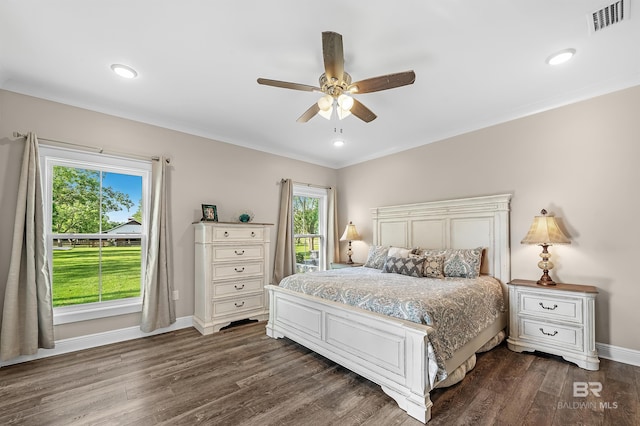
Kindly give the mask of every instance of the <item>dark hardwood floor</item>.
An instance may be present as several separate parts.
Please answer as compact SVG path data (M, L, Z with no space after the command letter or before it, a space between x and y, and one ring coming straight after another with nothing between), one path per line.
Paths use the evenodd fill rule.
M287 339L274 340L265 336L264 323L253 323L232 328L211 336L202 336L193 328L6 367L0 368L0 425L194 425L419 425L376 385ZM459 385L433 392L432 425L640 425L640 368L603 359L599 372L588 372L555 356L513 353L503 345L478 357L477 365ZM573 397L573 382L598 382L602 384L601 396Z

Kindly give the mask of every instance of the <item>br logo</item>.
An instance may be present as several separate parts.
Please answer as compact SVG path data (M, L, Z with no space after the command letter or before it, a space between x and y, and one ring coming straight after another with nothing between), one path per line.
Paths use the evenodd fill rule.
M600 397L600 394L603 388L602 384L599 382L573 382L573 397L587 397L590 392L596 397Z

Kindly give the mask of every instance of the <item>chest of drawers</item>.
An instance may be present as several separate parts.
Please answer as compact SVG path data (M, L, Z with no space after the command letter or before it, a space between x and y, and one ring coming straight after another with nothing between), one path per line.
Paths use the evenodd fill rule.
M269 283L269 256L271 224L207 222L195 223L195 301L193 323L194 327L203 334L211 334L234 321L245 319L267 320L268 314L267 292L263 287Z
M598 290L592 286L568 284L558 284L554 286L539 286L535 281L521 280L514 280L509 283L510 331L507 341L509 349L519 352L536 350L561 356L565 359L587 370L599 370L599 361L595 345L595 300Z

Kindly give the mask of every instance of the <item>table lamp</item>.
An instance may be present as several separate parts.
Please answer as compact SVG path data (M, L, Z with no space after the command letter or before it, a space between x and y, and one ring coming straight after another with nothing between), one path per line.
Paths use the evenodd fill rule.
M549 275L549 270L553 268L553 263L549 260L551 255L548 251L548 246L555 244L570 244L570 240L566 237L560 229L554 217L547 215L547 211L543 209L540 216L535 216L532 224L527 234L521 242L523 244L536 244L542 246L542 252L539 256L543 259L538 263L538 267L543 270L543 274L537 282L538 285L549 286L557 285Z
M361 236L357 232L355 225L350 221L346 227L344 232L339 241L348 241L348 249L347 253L348 257L347 264L353 264L352 256L353 252L352 251L351 242L357 240L361 240Z

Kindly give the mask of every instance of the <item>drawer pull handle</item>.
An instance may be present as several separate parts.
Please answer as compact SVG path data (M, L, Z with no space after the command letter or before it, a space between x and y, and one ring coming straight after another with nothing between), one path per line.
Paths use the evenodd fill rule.
M240 268L240 269L236 267L235 266L234 270L239 273L244 271L245 269L245 267Z
M238 251L239 250L234 250L235 254L238 255L243 255L245 251L244 250Z
M255 237L256 236L255 232L252 231L251 233L251 237Z
M239 286L238 285L234 285L234 288L237 290L241 290L243 289L245 285L243 284Z
M558 334L558 331L556 330L552 333L548 333L543 330L543 328L539 328L539 330L540 330L542 334L549 336L554 336Z
M559 306L556 304L554 304L553 307L551 307L543 306L545 305L541 302L539 302L539 304L543 309L550 310L554 310Z
M234 302L234 305L239 308L240 307L244 306L244 303L246 302L242 301L239 305L237 302Z
M229 234L226 230L224 233L224 237L228 237L229 235Z

